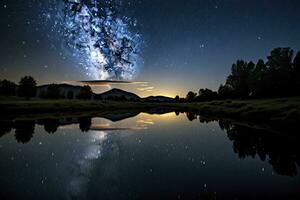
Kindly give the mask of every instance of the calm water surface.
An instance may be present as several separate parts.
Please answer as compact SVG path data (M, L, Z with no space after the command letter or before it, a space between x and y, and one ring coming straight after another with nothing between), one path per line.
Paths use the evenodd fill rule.
M257 130L225 121L209 121L197 116L191 115L170 113L159 115L152 115L143 113L130 118L125 114L111 116L107 119L98 117L92 118L87 117L75 118L32 120L4 121L0 122L0 178L0 199L102 199L106 200L115 199L195 199L300 199L299 152L299 137L294 135L288 136L261 130Z

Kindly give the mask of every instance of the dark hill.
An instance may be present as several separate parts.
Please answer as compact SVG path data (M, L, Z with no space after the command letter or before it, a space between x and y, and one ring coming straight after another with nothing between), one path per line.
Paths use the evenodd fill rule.
M99 94L98 93L96 99L111 100L140 100L141 98L137 95L133 93L128 92L120 89L113 89L106 92Z
M150 96L143 99L147 102L167 102L169 103L174 102L174 99L169 97L161 96Z

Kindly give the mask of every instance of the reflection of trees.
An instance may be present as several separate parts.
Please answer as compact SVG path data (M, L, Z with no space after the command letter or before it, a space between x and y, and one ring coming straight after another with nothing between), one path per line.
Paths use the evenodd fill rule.
M206 117L200 115L199 118L200 123L209 123L215 121L213 119Z
M189 121L193 121L193 120L197 119L197 115L195 113L187 112L186 111L186 115Z
M214 119L197 114L199 113L191 112L186 112L186 115L189 121L193 121L193 120L197 119L198 115L199 117L200 124L201 123L209 123L215 121Z
M7 133L11 132L13 126L13 122L11 121L0 121L0 137L1 137Z
M92 122L91 117L81 117L77 120L79 120L79 127L82 132L88 132L90 129Z
M20 121L15 121L15 138L17 141L17 142L25 144L26 143L28 143L33 136L34 131L35 127L35 121L31 120L18 120Z
M46 132L51 134L56 132L60 124L59 121L59 119L45 119L44 121L43 119L44 128Z
M276 134L278 133L272 133L265 130L261 130L255 129L240 125L236 125L226 121L221 120L219 123L221 128L227 131L228 137L233 142L233 146L234 152L238 154L240 158L253 157L258 156L263 162L269 157L269 162L273 167L274 171L282 175L293 176L297 175L297 166L300 167L300 157L299 136L288 133Z

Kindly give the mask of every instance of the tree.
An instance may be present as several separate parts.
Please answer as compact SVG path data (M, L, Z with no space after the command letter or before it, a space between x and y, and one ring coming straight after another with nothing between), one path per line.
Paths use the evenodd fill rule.
M180 97L178 95L174 98L175 102L179 102L180 101Z
M293 50L290 48L276 48L272 50L270 56L267 57L268 60L267 64L271 69L275 71L290 70L292 66Z
M93 94L92 90L90 86L83 86L81 89L81 91L79 95L79 98L82 99L88 100L91 99L92 94Z
M232 98L233 94L232 96L232 89L227 85L225 85L221 84L218 90L218 97L222 99L231 98Z
M189 91L186 97L186 99L188 102L192 102L195 98L196 97L196 93L195 93L191 91Z
M34 78L30 76L26 76L22 78L21 79L19 83L18 94L21 97L27 97L25 98L30 99L30 97L34 97L36 94L37 89L36 88L36 82Z
M264 77L264 81L267 87L265 92L267 92L268 96L285 96L291 94L291 89L292 89L290 84L292 80L291 71L292 73L292 64L293 50L289 48L277 48L273 50L272 49L270 56L267 57L268 59L267 63L268 69L266 76Z
M208 101L215 100L219 97L218 96L217 92L215 92L211 90L206 88L207 89L200 89L199 92L199 96L196 97L196 100L199 101Z
M4 80L0 81L0 95L7 96L14 96L16 95L16 91L17 85L13 82L7 80Z
M260 97L264 95L265 87L264 78L267 72L267 68L265 63L261 58L257 63L253 72L251 76L251 78L252 82L250 83L251 91L251 96L254 97Z
M298 51L298 52L295 58L294 57L293 66L293 70L292 74L293 78L293 82L295 83L295 93L296 95L300 95L300 51Z
M238 60L235 64L232 65L232 70L231 75L229 75L226 81L226 85L227 85L232 88L233 92L233 93L236 97L243 98L249 97L250 91L250 89L251 75L255 67L255 64L252 62L248 63L242 60Z

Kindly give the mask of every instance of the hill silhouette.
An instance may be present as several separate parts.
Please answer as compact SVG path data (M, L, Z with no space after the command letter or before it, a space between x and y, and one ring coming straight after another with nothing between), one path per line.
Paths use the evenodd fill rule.
M96 94L95 97L95 99L112 100L130 100L137 101L141 99L139 96L133 93L129 92L119 89L114 88L106 92L100 94Z

